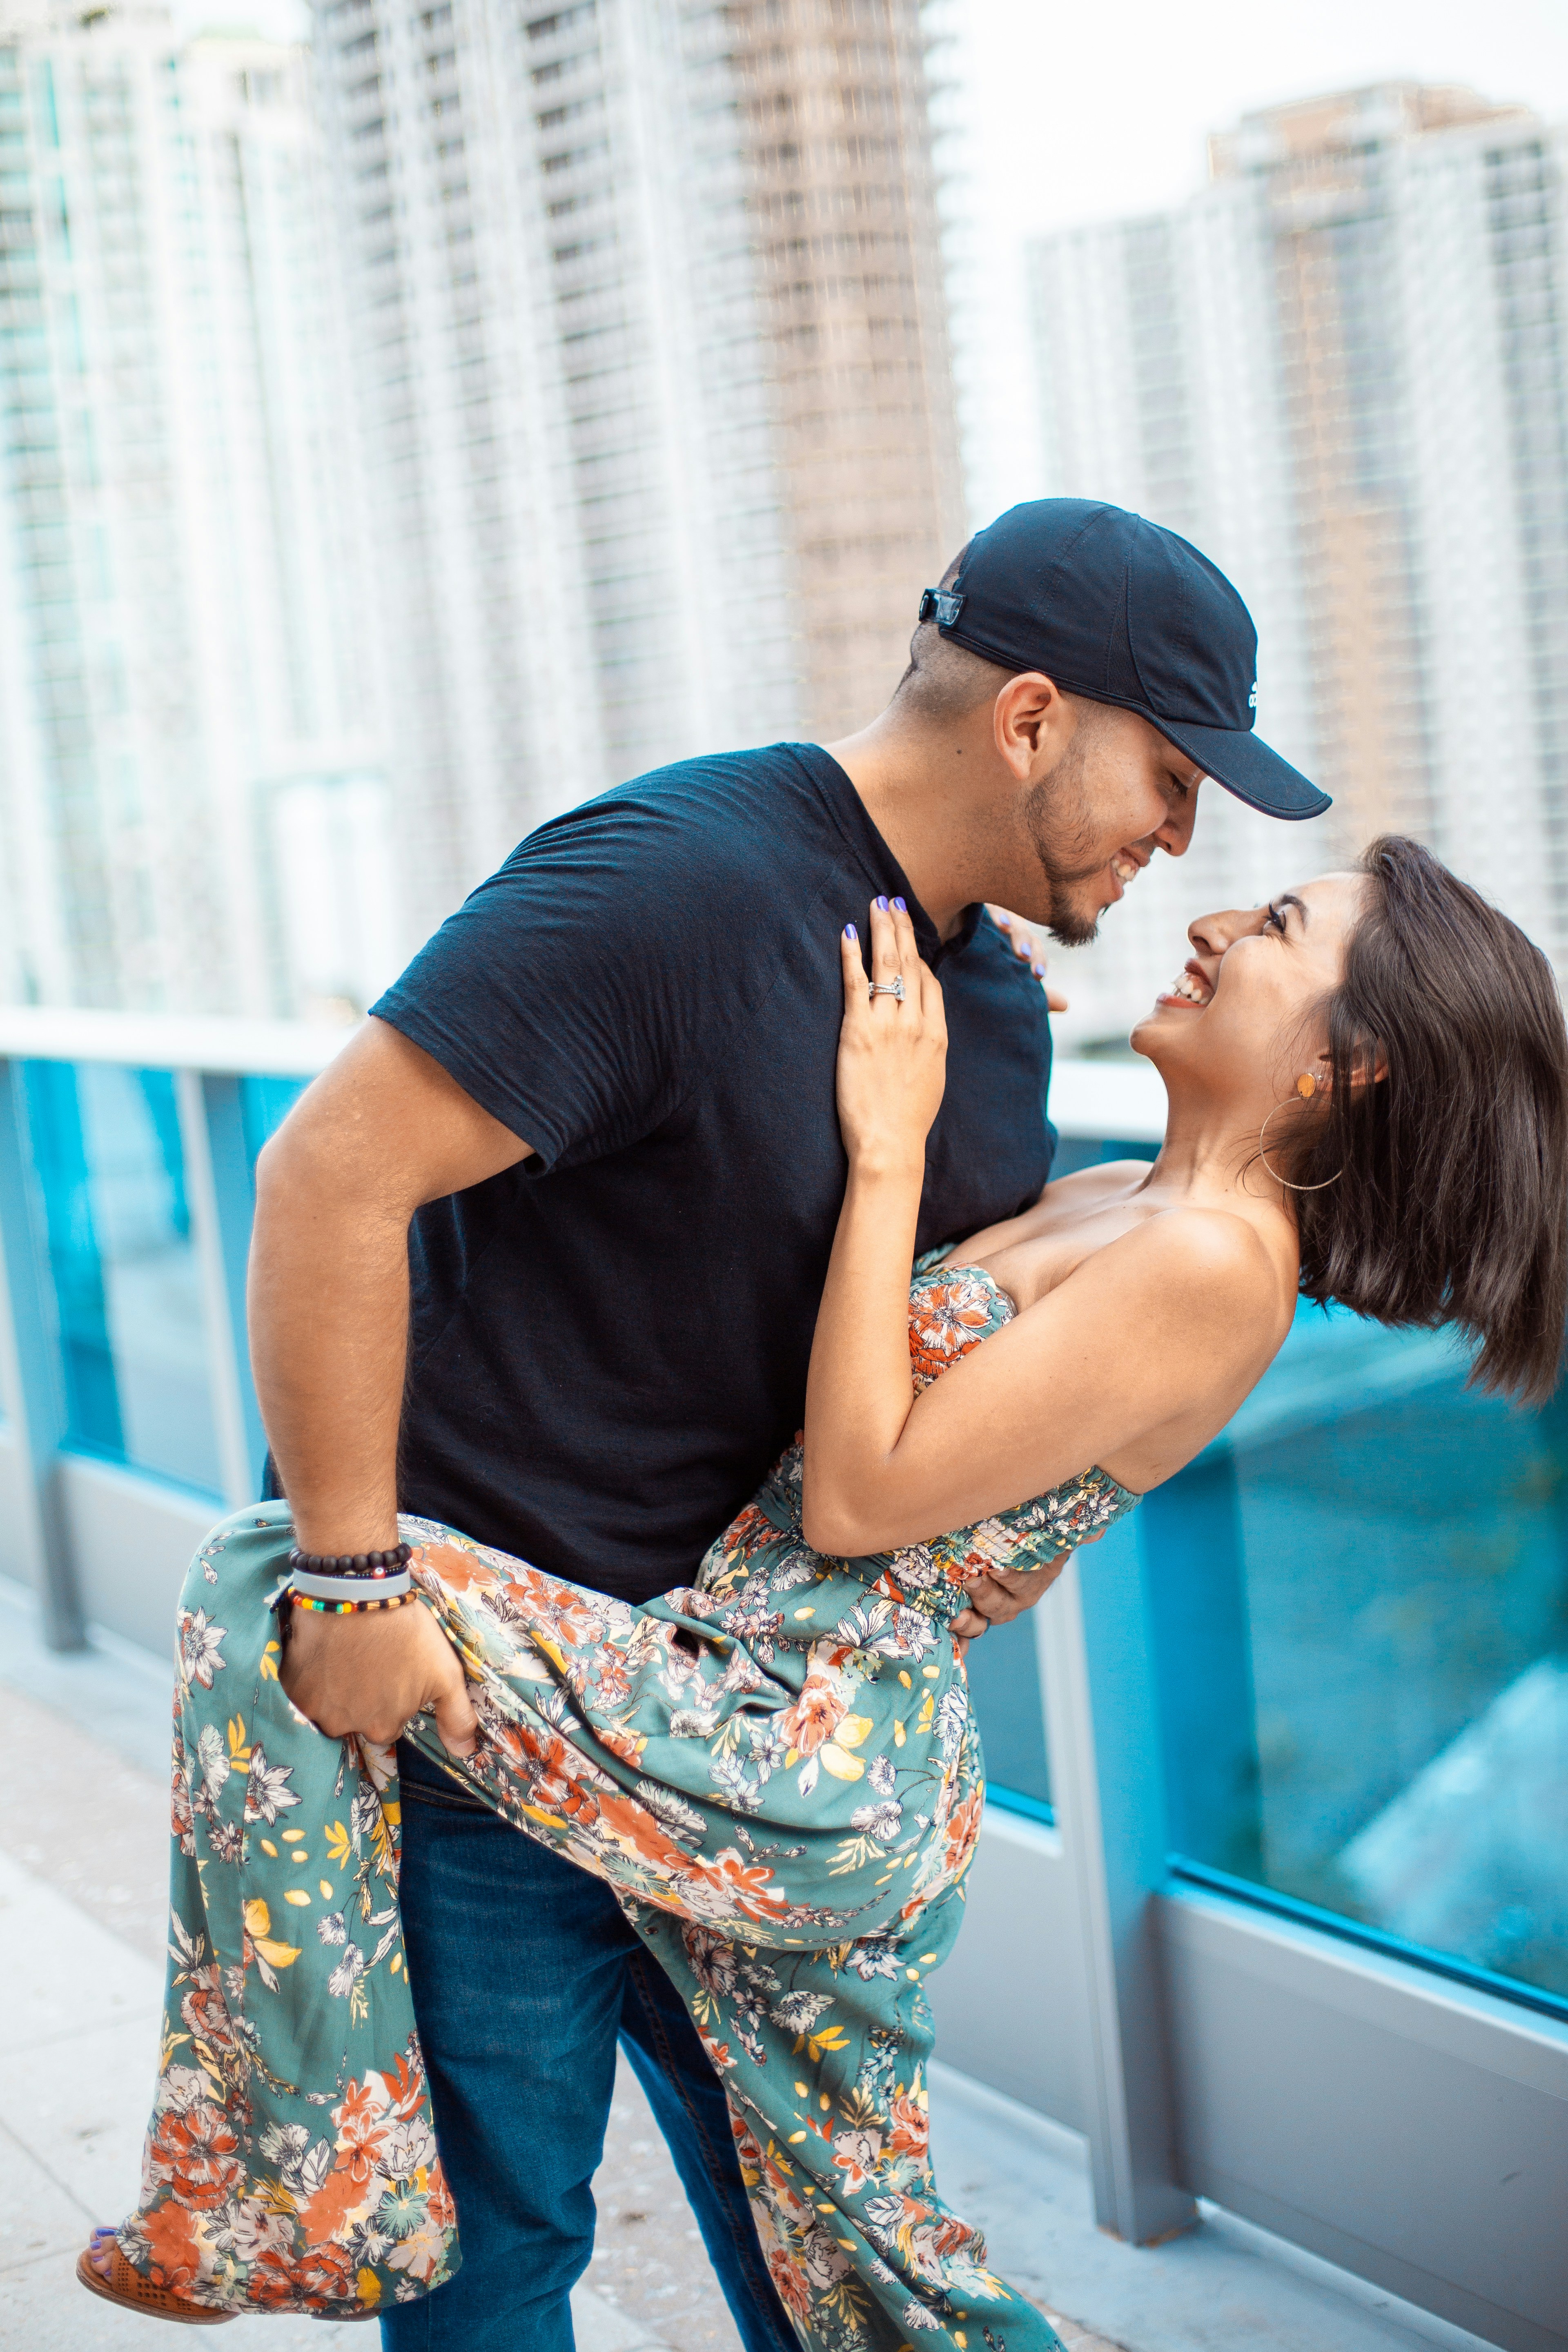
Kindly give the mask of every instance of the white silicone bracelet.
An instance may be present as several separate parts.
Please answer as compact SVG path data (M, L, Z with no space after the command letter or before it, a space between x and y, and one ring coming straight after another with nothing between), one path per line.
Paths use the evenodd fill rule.
M413 1590L411 1577L405 1569L385 1576L328 1577L296 1570L289 1578L290 1589L308 1598L330 1601L366 1601L398 1598Z

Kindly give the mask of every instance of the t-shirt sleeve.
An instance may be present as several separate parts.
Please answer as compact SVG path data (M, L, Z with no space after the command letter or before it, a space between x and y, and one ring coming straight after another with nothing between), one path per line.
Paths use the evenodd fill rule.
M695 1012L704 984L714 924L734 917L721 869L716 891L713 858L700 855L689 825L654 801L615 795L571 812L531 835L432 938L371 1011L432 1055L470 1097L538 1153L532 1173L595 1158L633 1142L661 1122L697 1082Z

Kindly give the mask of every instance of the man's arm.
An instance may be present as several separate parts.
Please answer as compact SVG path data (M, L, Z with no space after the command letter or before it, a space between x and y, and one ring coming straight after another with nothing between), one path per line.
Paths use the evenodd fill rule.
M282 1487L291 1504L300 1548L329 1555L382 1549L396 1542L396 1456L408 1338L408 1225L416 1207L479 1183L528 1157L531 1148L479 1107L433 1058L387 1024L373 1018L301 1098L259 1158L248 1286L249 1329L257 1394ZM282 1673L289 1696L326 1733L392 1740L415 1714L430 1711L449 1750L470 1748L475 1721L459 1661L426 1610L417 1607L342 1617L297 1611Z

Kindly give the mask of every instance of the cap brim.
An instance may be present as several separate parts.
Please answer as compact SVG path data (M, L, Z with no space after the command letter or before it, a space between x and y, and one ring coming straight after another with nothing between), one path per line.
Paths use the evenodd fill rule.
M1205 773L1251 807L1284 821L1300 821L1320 815L1332 806L1331 799L1252 733L1172 722L1145 712L1155 728L1202 768Z

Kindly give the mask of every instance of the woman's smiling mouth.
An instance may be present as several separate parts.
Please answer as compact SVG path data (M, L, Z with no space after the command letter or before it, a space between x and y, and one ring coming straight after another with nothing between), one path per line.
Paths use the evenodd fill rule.
M1157 1003L1204 1010L1212 1000L1215 991L1205 974L1190 962L1166 990L1161 992L1156 1000Z

